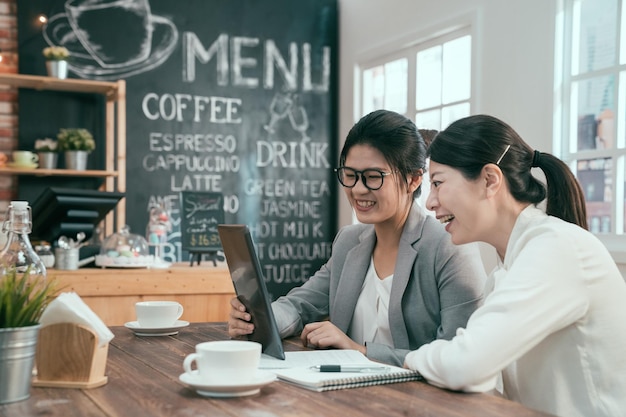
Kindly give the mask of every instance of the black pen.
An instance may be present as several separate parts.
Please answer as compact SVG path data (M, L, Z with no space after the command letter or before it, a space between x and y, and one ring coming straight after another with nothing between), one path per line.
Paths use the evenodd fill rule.
M362 366L354 365L316 365L318 366L313 366L309 369L321 372L359 372L363 373L372 372L385 372L389 370L389 367L385 366L367 365L360 365Z

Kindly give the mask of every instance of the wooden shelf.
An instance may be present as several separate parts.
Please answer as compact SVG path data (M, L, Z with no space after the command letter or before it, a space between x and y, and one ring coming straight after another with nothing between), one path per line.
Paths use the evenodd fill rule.
M43 176L54 176L77 177L99 177L103 178L112 177L118 177L119 173L116 171L90 170L80 170L58 169L43 169L39 168L35 169L19 168L0 168L0 174L9 175L20 175Z
M0 84L17 88L28 88L38 90L46 90L70 92L77 92L101 94L106 96L112 99L117 100L120 93L118 86L118 82L112 82L72 79L61 79L44 76L40 76L19 74L0 74Z
M0 168L0 175L9 175L51 177L95 177L104 178L104 184L99 188L103 191L115 191L124 193L126 189L126 85L125 80L121 80L109 82L103 81L75 79L61 79L45 76L7 73L0 73L0 89L15 88L25 88L40 91L52 91L76 93L98 94L105 97L105 147L104 166L102 170L89 170L81 171L62 169L25 169L4 167ZM126 223L125 217L126 207L125 199L121 199L114 211L108 214L105 220L104 229L105 237L118 230Z

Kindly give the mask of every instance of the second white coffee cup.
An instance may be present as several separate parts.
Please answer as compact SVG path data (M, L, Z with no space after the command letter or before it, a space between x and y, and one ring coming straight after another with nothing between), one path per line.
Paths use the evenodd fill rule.
M171 326L182 316L184 310L182 305L180 303L173 301L145 301L141 302L136 302L135 307L137 320L141 328L163 328Z
M260 360L262 348L260 343L250 341L229 340L225 341L214 341L201 343L196 345L196 352L188 355L183 362L183 369L190 374L197 374L203 383L214 385L233 385L249 383L253 380L257 372ZM192 368L195 362L197 370Z

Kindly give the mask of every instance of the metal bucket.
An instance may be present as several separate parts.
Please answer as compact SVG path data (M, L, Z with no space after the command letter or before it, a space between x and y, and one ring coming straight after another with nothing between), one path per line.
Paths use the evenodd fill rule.
M47 71L49 76L58 78L63 79L67 78L68 69L68 65L67 61L63 60L56 61L50 60L46 61L46 65Z
M64 249L60 248L55 248L55 268L61 270L77 270L79 267L79 248Z
M44 169L56 169L58 161L58 153L54 152L38 152L39 160L39 168Z
M33 368L39 331L41 326L38 324L33 326L0 329L0 404L20 401L26 399L30 396L30 390L32 379Z
M65 165L66 169L75 170L86 170L87 166L87 162L89 153L86 151L65 151L64 155L65 157Z

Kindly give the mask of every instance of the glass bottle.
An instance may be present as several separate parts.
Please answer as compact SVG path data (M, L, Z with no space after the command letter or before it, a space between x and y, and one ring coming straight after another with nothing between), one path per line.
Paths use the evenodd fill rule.
M0 267L4 271L5 268L15 267L17 273L22 274L28 270L31 277L39 276L45 279L47 274L46 267L31 245L29 234L32 230L31 211L29 204L25 201L12 201L9 206L5 220L2 226L2 231L7 234L7 240L5 245L0 254Z

